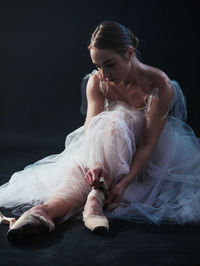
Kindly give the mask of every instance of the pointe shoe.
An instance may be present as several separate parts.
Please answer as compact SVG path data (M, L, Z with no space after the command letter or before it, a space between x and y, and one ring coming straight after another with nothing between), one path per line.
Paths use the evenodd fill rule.
M13 218L9 217L4 216L0 211L0 224L8 224L10 229L11 227L16 221L16 219L12 217Z
M25 213L12 225L7 233L7 240L10 242L14 242L20 240L30 234L37 233L48 232L52 232L55 228L55 227L54 223L42 216L38 214L32 213Z
M103 234L108 233L109 229L109 223L106 217L106 216L97 215L87 214L84 210L83 215L83 220L86 227L94 233L99 234ZM103 207L105 200L105 196L102 190L94 189L89 193L88 197L95 197L101 204Z
M86 227L94 233L97 234L103 234L108 233L109 229L109 224L107 218L105 216L95 215L84 214L83 216L83 220Z

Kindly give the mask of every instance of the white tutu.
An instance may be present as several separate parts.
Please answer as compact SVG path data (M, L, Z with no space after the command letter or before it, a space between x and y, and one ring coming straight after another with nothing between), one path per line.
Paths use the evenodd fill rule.
M105 101L105 110L91 119L86 136L84 136L84 125L67 136L65 148L63 152L57 155L49 156L27 167L23 170L12 175L10 181L0 187L0 206L12 209L15 214L21 214L26 208L41 203L45 202L53 197L58 197L67 200L75 197L77 201L84 202L90 190L84 179L85 172L97 163L102 163L110 178L115 182L119 181L129 170L132 158L143 130L146 108L136 110L124 103L119 101L110 102ZM186 117L186 109L184 97L181 89L176 81L171 81L174 87L174 96L170 108L170 114L151 156L141 174L137 176L125 192L121 201L122 205L115 208L113 212L105 211L106 215L110 218L115 218L138 222L167 223L200 223L200 141L195 136L191 128L184 121Z

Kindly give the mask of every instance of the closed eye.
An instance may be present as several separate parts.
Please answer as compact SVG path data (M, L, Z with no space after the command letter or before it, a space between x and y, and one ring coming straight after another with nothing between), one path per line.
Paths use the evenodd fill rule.
M110 68L110 67L114 66L114 63L110 64L105 65Z
M109 68L110 68L114 66L114 63L110 64L106 64L105 66ZM97 69L102 68L100 66L96 65L95 66Z

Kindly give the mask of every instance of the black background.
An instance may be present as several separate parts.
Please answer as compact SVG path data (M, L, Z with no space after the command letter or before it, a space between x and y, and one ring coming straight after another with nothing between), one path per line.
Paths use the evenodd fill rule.
M76 1L27 1L18 1L0 0L0 154L0 184L5 183L13 172L20 170L28 164L50 154L57 153L63 150L66 135L83 124L84 118L80 112L81 97L80 88L82 77L94 69L91 63L87 46L92 32L102 20L115 20L130 28L138 37L140 41L139 49L144 63L160 68L168 74L171 79L176 79L180 84L186 96L188 104L188 122L200 138L199 125L199 52L198 28L199 16L198 1L155 1L151 0L123 1L108 0ZM88 232L81 221L73 222L68 221L57 227L55 232L44 236L36 235L15 246L8 244L4 236L8 230L6 226L0 226L0 239L1 261L4 265L102 265L168 265L200 265L199 240L200 230L199 226L173 226L169 225L163 226L128 223L117 221L110 223L110 234L104 238Z
M200 136L198 123L199 113L199 53L198 1L112 1L56 1L0 1L0 32L1 36L0 49L1 66L0 83L0 142L2 149L47 149L53 152L60 152L64 147L65 136L72 131L83 124L84 118L80 112L81 97L80 88L82 77L94 69L87 48L91 34L100 22L106 20L115 20L130 28L138 37L140 42L139 49L144 63L160 68L168 74L171 79L176 79L180 84L186 96L188 104L188 121L198 136Z

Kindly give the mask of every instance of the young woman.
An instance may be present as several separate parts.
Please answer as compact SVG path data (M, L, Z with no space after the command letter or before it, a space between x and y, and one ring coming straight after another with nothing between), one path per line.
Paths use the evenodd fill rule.
M138 222L165 223L200 223L200 144L189 125L185 123L187 114L185 100L181 89L178 83L170 79L162 70L143 64L137 57L138 38L128 29L119 23L107 21L100 24L93 32L89 48L91 59L97 69L86 77L87 85L86 89L87 103L86 117L85 124L67 136L65 150L60 154L47 157L27 167L22 171L14 174L8 182L0 188L0 206L13 209L16 215L24 212L18 220L5 217L1 214L1 222L11 224L7 235L8 241L14 241L32 233L37 233L44 230L53 231L55 227L55 219L62 217L66 220L70 216L83 209L83 219L86 226L95 233L108 232L109 228L108 218L116 218ZM29 206L28 210L23 208Z

